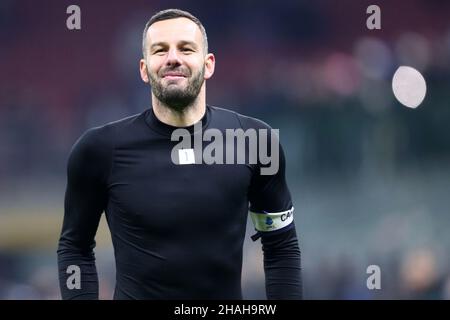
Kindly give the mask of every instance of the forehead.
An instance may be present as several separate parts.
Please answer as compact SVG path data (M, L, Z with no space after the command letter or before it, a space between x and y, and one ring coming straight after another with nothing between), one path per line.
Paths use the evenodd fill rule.
M153 43L160 42L175 43L179 41L191 41L196 43L200 45L202 41L202 35L199 26L195 23L189 19L182 17L183 18L178 18L160 21L155 23L150 26L147 32L146 38L147 44L151 45Z

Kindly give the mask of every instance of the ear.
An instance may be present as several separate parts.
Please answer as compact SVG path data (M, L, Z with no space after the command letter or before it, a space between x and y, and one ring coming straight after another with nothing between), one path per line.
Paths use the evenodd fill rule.
M214 54L210 53L206 55L205 60L205 70L204 79L206 80L210 78L211 78L214 73L215 67L215 58Z
M140 72L141 78L145 83L149 83L149 81L147 69L147 65L145 59L141 59L140 62Z

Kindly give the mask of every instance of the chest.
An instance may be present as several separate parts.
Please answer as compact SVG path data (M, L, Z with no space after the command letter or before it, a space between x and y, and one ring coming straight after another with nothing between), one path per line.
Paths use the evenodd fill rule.
M246 213L248 203L247 194L251 181L252 171L250 166L241 164L175 164L171 157L171 146L162 144L145 147L131 147L116 150L113 159L112 170L108 188L110 205L121 218L129 220L138 225L146 225L163 229L179 225L206 224L211 227L225 224L236 219L242 219L242 215Z

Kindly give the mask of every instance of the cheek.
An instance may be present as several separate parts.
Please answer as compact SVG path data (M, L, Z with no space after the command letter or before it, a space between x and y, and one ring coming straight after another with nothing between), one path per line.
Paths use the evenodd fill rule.
M147 65L148 69L148 72L153 75L159 74L158 73L162 67L163 64L157 59L153 58Z
M186 66L190 69L192 73L197 73L201 71L204 66L204 61L200 59L192 59L186 61Z
M153 63L152 63L148 65L149 71L152 75L153 74L157 73L160 68L157 64Z

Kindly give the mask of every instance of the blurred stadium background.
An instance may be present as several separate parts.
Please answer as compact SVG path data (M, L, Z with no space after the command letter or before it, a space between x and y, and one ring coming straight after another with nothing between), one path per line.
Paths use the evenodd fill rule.
M349 1L169 1L156 0L124 1L61 1L1 0L0 5L0 299L59 299L56 263L56 248L62 221L66 160L72 144L87 128L142 111L150 105L149 88L141 82L138 72L142 30L148 18L158 10L175 7L188 10L199 17L206 27L211 50L217 57L216 75L207 83L208 104L225 107L259 118L278 128L288 161L288 181L295 201L297 226L302 248L304 290L306 299L450 299L450 195L450 2L443 0ZM424 75L428 86L427 96L420 107L413 110L401 106L392 95L391 80L394 72L401 65L413 66ZM265 298L260 243L245 243L243 283L245 297L249 299ZM102 299L111 299L114 286L114 262L109 232L103 220L98 234L96 251ZM66 7L75 3L81 7L81 31L71 31L66 28ZM381 267L381 290L368 290L366 269L371 263ZM381 30L368 30L366 9L372 3L381 7Z

